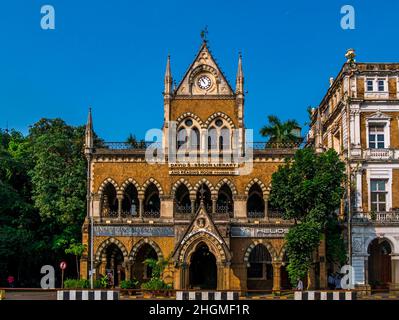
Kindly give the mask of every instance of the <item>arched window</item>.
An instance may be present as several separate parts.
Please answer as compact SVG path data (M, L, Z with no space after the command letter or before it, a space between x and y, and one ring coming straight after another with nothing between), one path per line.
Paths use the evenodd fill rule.
M216 209L217 214L218 213L227 213L231 215L233 212L233 196L230 188L227 184L223 184L223 186L219 189L218 194Z
M186 128L182 127L184 128L179 128L177 135L177 149L180 150L182 149L182 146L187 144L188 140L188 136Z
M154 185L156 184L151 183L147 188L145 192L144 201L144 211L143 215L147 217L159 217L160 215L160 200L158 188Z
M264 217L265 213L265 201L264 203L262 188L261 190L260 186L256 183L251 186L251 187L248 194L247 205L247 213L248 217L253 218L257 218Z
M230 126L225 119L221 118L217 118L211 122L208 129L208 146L208 150L217 150L220 152L230 150L231 146L231 133L229 128Z
M270 254L266 247L262 244L257 244L253 249L250 254L248 262L249 262L249 266L247 270L247 275L248 279L271 280L273 277L272 259Z
M195 120L191 118L187 118L179 124L177 131L177 149L186 152L186 151L199 150L201 145L200 138L200 132L198 128L200 128L199 123ZM181 148L184 144L185 146L183 149Z
M224 150L230 150L230 141L231 137L230 135L230 131L227 127L223 127L220 132L220 137L222 138L220 142L219 147L221 151Z
M195 206L195 210L196 210L200 207L199 206L202 198L204 203L206 211L209 213L213 212L212 211L212 206L211 193L209 188L204 182L198 190L196 196Z
M131 183L129 183L124 192L124 197L122 203L122 214L126 216L138 216L139 212L139 207L138 192L135 186Z
M175 211L178 213L191 213L191 203L189 194L189 190L185 184L180 184L177 189L175 193L175 200L174 198L175 206Z
M218 141L218 137L216 128L212 127L208 129L208 151L212 151L217 150Z
M195 127L191 129L190 136L190 144L191 150L200 150L200 133L198 129L198 128Z
M102 197L102 216L107 217L116 217L118 214L118 203L116 195L116 190L113 184L109 183L108 182L104 189Z

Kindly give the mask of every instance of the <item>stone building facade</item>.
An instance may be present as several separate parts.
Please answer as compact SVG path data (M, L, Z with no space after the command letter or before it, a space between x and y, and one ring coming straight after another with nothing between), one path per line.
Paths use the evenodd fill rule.
M355 273L355 284L361 287L397 287L399 283L399 85L399 63L359 63L355 61L355 52L351 49L346 53L347 60L335 79L330 78L330 87L318 107L312 110L312 121L307 143L314 145L319 152L332 148L338 152L346 163L347 173L350 177L341 211L347 225L348 250Z
M88 217L83 226L83 243L90 247L90 217L93 217L93 258L96 277L112 271L116 287L122 279L134 278L145 282L151 275L151 270L142 263L147 258L164 258L170 262L163 275L166 282L171 283L175 289L190 288L213 289L267 289L280 290L289 287L284 246L284 235L292 224L282 219L280 213L268 203L271 176L287 157L291 157L296 150L295 146L271 146L264 143L251 143L245 131L244 120L244 79L240 55L235 90L229 84L204 40L196 57L178 86L173 85L170 61L168 57L164 81L164 121L161 138L150 146L144 143L105 143L96 146L93 141L93 126L90 113L86 131L86 154L89 162L88 183ZM320 263L309 279L309 286L325 286L325 263ZM90 249L81 258L81 275L88 277L90 265ZM170 152L179 149L181 158L175 159ZM147 156L152 147L157 150L151 153L152 160L148 160ZM230 158L233 153L244 162ZM321 261L325 253L321 250Z

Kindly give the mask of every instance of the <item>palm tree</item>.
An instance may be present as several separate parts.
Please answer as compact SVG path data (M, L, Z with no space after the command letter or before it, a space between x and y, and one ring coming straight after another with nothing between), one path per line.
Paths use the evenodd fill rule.
M300 136L300 131L301 127L299 125L296 120L288 120L283 122L277 117L273 115L268 115L268 125L263 126L260 130L260 134L264 137L269 137L268 142L274 145L287 144L295 144L299 143L303 140Z
M143 140L137 140L135 136L130 133L127 139L126 138L126 143L130 145L135 148L145 148L145 141Z

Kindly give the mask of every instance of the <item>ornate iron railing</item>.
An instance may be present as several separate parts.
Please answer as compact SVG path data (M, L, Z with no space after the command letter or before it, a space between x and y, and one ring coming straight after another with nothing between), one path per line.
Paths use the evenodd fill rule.
M354 221L367 222L373 222L373 221L381 223L399 222L399 210L393 210L395 211L377 212L358 212L354 214L353 219Z
M146 142L141 142L134 143L120 142L103 142L99 148L107 149L112 150L144 150L151 146L155 148L162 148L162 142ZM251 148L258 151L269 149L292 149L299 148L302 143L284 143L262 142L247 142L246 145L247 148ZM196 147L191 150L197 149ZM204 151L208 152L209 150Z
M143 214L143 218L159 218L160 216L160 212L158 211L144 211Z
M248 218L264 218L265 216L265 212L263 211L248 211L247 214Z
M181 205L175 205L175 213L180 213L184 214L191 213L192 209L191 205L179 206Z
M121 217L124 218L138 218L139 216L139 212L135 211L137 212L126 211L122 211L121 213Z

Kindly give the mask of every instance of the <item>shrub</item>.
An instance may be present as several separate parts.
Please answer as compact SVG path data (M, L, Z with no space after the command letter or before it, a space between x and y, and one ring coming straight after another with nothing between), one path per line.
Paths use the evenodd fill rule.
M131 279L133 280L122 280L120 284L120 288L123 289L134 289L138 288L138 286L139 282L135 279Z
M66 279L64 282L64 288L69 289L85 289L90 287L90 281L87 279Z
M170 284L166 284L163 280L157 277L152 277L148 282L142 283L141 288L145 290L167 290L172 288L172 286Z

